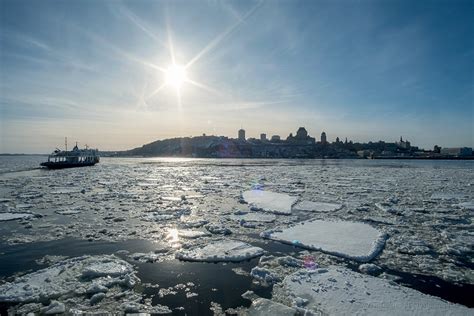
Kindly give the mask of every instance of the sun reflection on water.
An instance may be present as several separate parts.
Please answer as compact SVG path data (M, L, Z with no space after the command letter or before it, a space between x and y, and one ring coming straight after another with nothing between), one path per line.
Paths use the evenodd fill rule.
M167 233L166 239L171 246L171 247L176 248L180 248L181 246L179 237L179 233L178 229L174 228L168 230L168 235Z

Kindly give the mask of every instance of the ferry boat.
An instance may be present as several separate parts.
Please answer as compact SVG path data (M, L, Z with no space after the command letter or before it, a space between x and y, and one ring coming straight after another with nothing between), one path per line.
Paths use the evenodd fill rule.
M62 151L63 150L56 149L53 153L48 156L48 161L39 164L50 169L57 169L79 167L88 166L92 166L99 162L100 158L98 149L89 149L86 145L86 149L79 149L77 145L77 141L72 151L67 151L67 140L66 143L66 150Z

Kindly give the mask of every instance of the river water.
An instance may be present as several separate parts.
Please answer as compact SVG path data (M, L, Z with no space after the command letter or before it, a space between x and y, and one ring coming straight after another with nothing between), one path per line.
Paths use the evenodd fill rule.
M62 170L39 169L39 163L46 157L36 156L0 157L0 196L1 214L28 214L22 219L0 221L0 286L61 261L85 255L96 257L111 255L132 265L139 282L108 301L111 291L100 304L84 304L91 296L80 295L57 298L68 308L80 307L82 311L120 310L130 301L150 307L156 305L165 306L175 314L211 315L222 310L233 312L245 310L252 303L240 296L249 289L261 297L272 298L273 285L251 277L251 269L259 265L259 257L236 262L219 262L215 263L182 261L175 258L177 252L228 239L241 241L263 249L266 256L303 258L309 255L320 266L339 265L357 271L360 262L261 238L259 234L267 229L284 228L306 220L340 220L365 223L388 234L384 249L370 262L381 268L376 276L452 302L474 307L470 295L474 290L473 256L474 234L472 219L474 194L473 161L321 160L192 159L170 158L103 158L97 166ZM298 200L334 203L343 206L330 212L293 212L287 215L276 214L273 221L257 220L248 226L235 219L235 215L255 211L242 201L242 192L256 188L291 196ZM0 302L0 311L19 309L28 302ZM199 238L180 235L181 230L203 232ZM283 276L295 270L282 266L275 270ZM51 303L47 300L31 306L31 311ZM227 236L208 226L226 228ZM135 253L149 254L141 257Z

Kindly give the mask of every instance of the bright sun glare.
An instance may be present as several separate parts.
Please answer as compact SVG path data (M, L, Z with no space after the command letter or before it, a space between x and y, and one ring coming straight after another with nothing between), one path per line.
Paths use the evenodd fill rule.
M166 83L176 88L180 88L182 84L186 81L187 78L186 71L185 67L180 65L172 64L167 68L165 73Z

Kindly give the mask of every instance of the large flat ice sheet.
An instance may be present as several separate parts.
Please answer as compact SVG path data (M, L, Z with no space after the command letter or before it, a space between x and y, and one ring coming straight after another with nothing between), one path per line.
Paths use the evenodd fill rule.
M259 190L251 190L249 191L245 191L242 195L244 200L252 206L261 210L278 214L283 214L287 215L291 214L291 209L292 205L296 202L297 198L286 194L267 191Z
M322 269L314 271L304 269L286 277L282 283L289 297L296 301L300 298L307 300L304 308L312 311L330 315L444 315L474 315L473 310L461 305L450 303L433 296L427 295L412 289L393 284L386 280L354 272L346 268L332 266L327 269Z
M331 221L315 220L300 223L294 226L281 230L272 230L261 233L262 237L298 246L304 248L320 251L338 256L364 262L370 261L382 250L386 239L386 235L378 230L367 224L347 221Z

